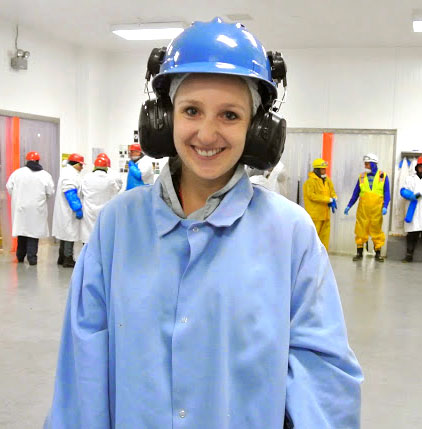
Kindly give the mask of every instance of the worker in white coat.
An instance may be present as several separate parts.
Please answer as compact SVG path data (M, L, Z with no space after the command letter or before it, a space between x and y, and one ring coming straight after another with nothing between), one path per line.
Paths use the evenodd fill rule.
M80 172L82 171L84 163L84 157L78 154L74 153L69 156L67 165L62 170L58 183L54 209L53 222L53 230L52 234L60 241L59 257L57 263L66 267L74 267L73 251L74 243L80 240L80 220L83 216L82 204L79 197L81 185Z
M154 159L142 153L141 145L137 143L133 144L129 147L130 157L129 166L129 170L127 178L127 183L126 190L129 190L139 186L150 184L154 184L154 173L152 163Z
M54 183L51 175L39 164L40 156L37 152L31 151L26 156L26 166L18 169L11 174L6 185L8 191L12 198L12 224L13 222L12 234L18 240L16 255L18 262L23 262L26 255L29 265L36 265L39 238L49 237L47 200L54 194Z
M94 169L91 173L86 174L82 181L81 192L84 215L81 221L81 230L80 237L83 243L88 242L92 231L99 213L106 203L119 193L120 188L114 177L108 174L107 160L102 157L98 157L94 163Z
M102 158L106 160L107 162L107 175L108 175L113 178L119 188L119 192L122 189L123 185L123 181L119 173L111 168L111 161L107 154L105 153L102 153L98 154L97 159Z
M420 198L422 194L422 157L418 157L415 169L415 174L411 175L406 178L405 185L400 191L402 197L409 201L405 208L407 213L410 205L415 205L413 214L406 218L404 225L404 229L407 234L406 238L407 246L406 255L403 262L413 262L413 254L418 240L422 232L422 208L421 204L422 200Z

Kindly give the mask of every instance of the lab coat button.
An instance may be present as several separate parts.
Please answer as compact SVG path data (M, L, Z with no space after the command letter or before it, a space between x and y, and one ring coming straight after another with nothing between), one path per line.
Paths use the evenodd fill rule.
M187 323L188 322L188 318L187 317L183 317L181 320L181 323Z
M192 231L196 233L197 231L198 233L199 229L198 227L194 227L193 226Z
M179 417L181 418L185 418L186 416L186 411L182 409L182 410L179 411Z

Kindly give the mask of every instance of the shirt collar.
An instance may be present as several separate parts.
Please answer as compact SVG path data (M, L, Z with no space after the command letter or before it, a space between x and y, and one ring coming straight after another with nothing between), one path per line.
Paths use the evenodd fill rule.
M230 226L243 215L253 195L253 189L245 170L240 178L237 182L226 194L217 208L205 221L216 227L225 227ZM163 236L175 228L182 219L171 209L163 199L162 192L162 187L160 177L153 186L153 212L159 235ZM223 192L224 188L218 192Z

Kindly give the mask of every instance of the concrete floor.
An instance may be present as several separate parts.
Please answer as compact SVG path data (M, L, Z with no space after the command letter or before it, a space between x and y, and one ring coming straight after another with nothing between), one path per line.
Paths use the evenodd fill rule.
M422 345L422 264L404 264L387 260L384 264L376 263L370 255L359 263L353 263L350 257L332 255L331 260L338 281L348 328L350 342L364 370L366 379L363 388L362 429L422 428L422 386L420 382ZM56 361L65 302L72 270L56 266L57 246L47 244L40 247L38 266L32 267L27 264L16 264L13 255L0 255L0 429L28 429L41 428L51 401Z

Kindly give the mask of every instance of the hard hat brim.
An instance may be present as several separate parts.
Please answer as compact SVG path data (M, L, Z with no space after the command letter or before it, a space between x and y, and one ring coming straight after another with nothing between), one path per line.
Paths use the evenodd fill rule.
M152 82L153 90L159 93L168 92L170 82L172 75L177 74L191 73L212 74L230 75L234 76L252 78L263 84L267 90L270 98L272 100L277 98L277 88L275 83L271 83L263 79L262 78L261 74L256 71L243 67L227 63L217 62L198 62L176 66L157 75Z

